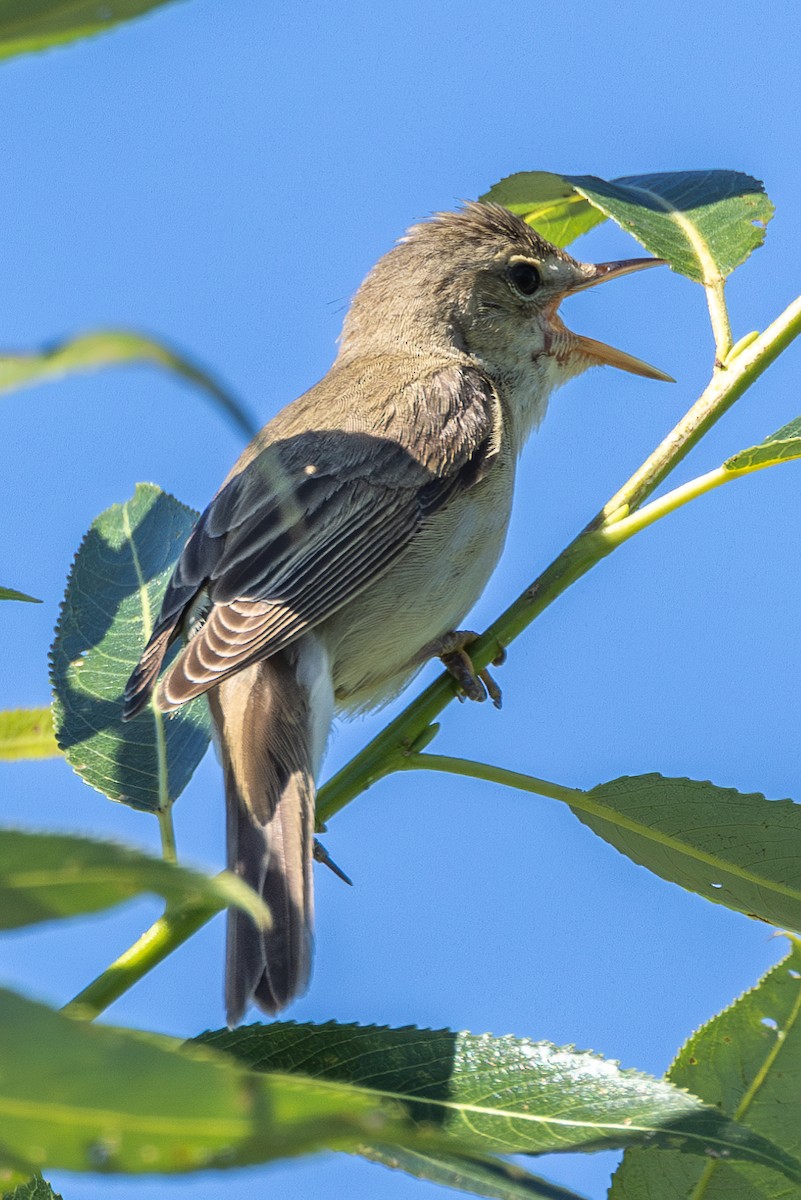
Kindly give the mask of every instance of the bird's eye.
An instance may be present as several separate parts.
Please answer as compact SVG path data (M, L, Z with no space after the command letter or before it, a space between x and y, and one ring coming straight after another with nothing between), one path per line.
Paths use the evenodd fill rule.
M530 297L534 295L541 283L541 276L539 270L534 264L524 261L518 261L508 266L508 278L515 290L524 297Z

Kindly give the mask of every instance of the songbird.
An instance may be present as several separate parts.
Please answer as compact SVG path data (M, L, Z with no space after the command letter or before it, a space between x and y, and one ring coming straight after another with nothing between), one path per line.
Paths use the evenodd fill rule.
M587 265L552 245L511 212L492 204L471 203L412 227L366 276L347 313L335 362L321 381L275 416L248 446L195 526L174 569L156 626L125 692L124 717L134 718L155 694L155 707L168 714L203 693L208 699L225 777L229 867L263 897L273 917L266 932L238 909L228 914L226 989L227 1022L237 1024L251 1001L275 1014L307 987L311 964L313 911L312 867L315 785L334 713L374 709L398 693L429 657L457 652L469 641L456 632L498 563L509 521L517 459L527 438L543 418L551 391L592 365L607 364L653 379L670 380L663 372L619 350L567 330L557 312L562 299L574 293L662 261L651 258ZM166 652L179 637L185 643L158 680Z

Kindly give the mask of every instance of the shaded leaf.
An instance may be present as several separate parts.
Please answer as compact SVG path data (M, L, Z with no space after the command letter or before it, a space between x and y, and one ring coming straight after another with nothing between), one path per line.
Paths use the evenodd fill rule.
M707 170L635 175L607 181L594 176L553 175L545 172L520 173L503 180L481 198L505 204L552 241L564 246L603 218L591 217L581 200L625 229L653 254L667 260L674 270L698 282L712 284L731 273L764 239L766 226L775 211L760 181L739 172L727 170Z
M656 874L714 902L788 929L801 929L801 806L789 800L770 801L760 794L744 794L709 783L651 775L620 778L587 791L588 809L571 806L578 818L617 849Z
M527 1172L515 1164L494 1158L474 1159L464 1157L428 1154L398 1147L374 1146L360 1148L360 1154L369 1160L393 1169L401 1170L414 1176L452 1189L491 1198L491 1200L585 1200L579 1194L558 1186Z
M518 215L549 241L557 246L564 247L606 219L606 215L594 207L574 187L566 177L548 172L519 172L503 179L479 198L483 201L500 204Z
M94 522L79 549L71 571L51 653L51 675L54 691L53 716L57 741L73 768L89 783L111 798L148 812L167 809L184 788L208 746L210 721L205 698L197 699L168 718L150 707L131 723L121 721L122 693L150 633L172 568L194 524L197 514L153 485L138 485L131 501L109 508Z
M723 467L732 471L757 469L801 457L801 417L784 426L757 445L743 450L726 460Z
M25 593L12 589L0 587L0 600L13 600L34 603L42 603L42 601Z
M225 1058L197 1048L187 1049L171 1038L106 1027L70 1018L5 990L0 992L0 1118L3 1144L32 1167L96 1172L171 1173L255 1163L325 1147L351 1149L368 1134L393 1138L394 1128L373 1097L334 1086L279 1077L255 1076Z
M698 282L710 283L729 274L764 242L766 225L775 211L761 182L745 174L727 170L710 170L653 174L624 177L608 182L593 176L568 176L580 194L613 219L656 256L666 259L675 270Z
M195 1041L230 1053L257 1071L284 1072L303 1078L334 1081L403 1105L414 1124L406 1141L373 1137L367 1144L399 1144L428 1153L465 1156L606 1149L635 1144L659 1144L703 1154L743 1156L778 1166L801 1184L801 1163L754 1135L746 1133L689 1094L637 1071L625 1070L595 1054L516 1038L407 1028L395 1029L329 1023L319 1026L279 1022L205 1033Z
M143 364L155 365L173 372L203 391L234 425L249 438L257 432L258 426L242 404L209 374L186 357L171 349L162 342L131 331L117 330L100 330L84 334L34 353L0 354L0 392L7 392L48 381L61 379L70 374L89 372L111 366Z
M748 992L695 1033L683 1047L668 1074L675 1084L692 1089L698 1096L755 1131L766 1135L792 1155L801 1154L801 949L794 940L791 953ZM796 1200L798 1189L779 1174L751 1163L710 1163L706 1165L673 1152L628 1150L613 1180L611 1195L615 1200L639 1200L643 1195L653 1200L674 1200L678 1196L694 1196L703 1178L703 1200Z
M258 923L270 919L260 899L235 876L226 872L213 877L163 860L122 845L73 835L38 833L15 830L0 830L0 929L8 929L105 909L145 892L161 895L169 904L217 911L230 904L248 911Z
M56 757L61 753L54 737L51 710L47 708L8 710L0 712L0 761L27 759L39 759Z

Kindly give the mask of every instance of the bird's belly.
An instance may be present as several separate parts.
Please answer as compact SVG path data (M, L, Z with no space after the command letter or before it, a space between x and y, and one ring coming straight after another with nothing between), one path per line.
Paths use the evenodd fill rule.
M491 475L430 519L406 551L382 577L326 622L325 639L331 655L336 699L339 709L354 712L378 706L395 696L431 653L430 644L458 626L481 594L494 569L503 547L511 506L512 468L492 471Z

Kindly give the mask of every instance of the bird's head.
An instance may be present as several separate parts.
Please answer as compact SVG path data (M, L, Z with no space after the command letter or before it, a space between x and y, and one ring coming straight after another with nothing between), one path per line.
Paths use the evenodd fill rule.
M359 289L343 328L341 356L369 353L431 355L454 351L471 356L499 383L528 378L544 400L554 387L593 365L609 365L653 379L671 381L671 376L623 351L567 329L558 312L560 304L569 296L611 279L663 263L659 258L641 258L598 264L584 264L542 238L516 215L497 205L470 202L457 212L437 214L432 220L413 226L395 248L380 260Z

